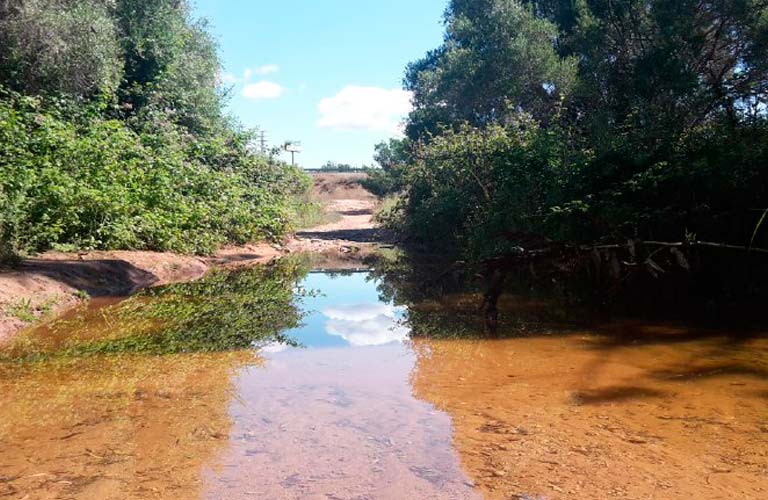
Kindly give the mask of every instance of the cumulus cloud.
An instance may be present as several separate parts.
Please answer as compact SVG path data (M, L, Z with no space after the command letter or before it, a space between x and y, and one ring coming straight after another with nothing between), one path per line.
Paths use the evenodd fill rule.
M409 334L409 329L397 321L404 309L382 304L357 304L326 308L321 312L330 320L326 322L325 329L328 334L341 337L353 346L371 346L382 345L394 342L403 342Z
M272 99L280 97L284 93L284 88L279 84L269 81L263 80L257 82L245 85L242 92L243 96L249 99Z
M317 127L345 130L364 130L390 133L395 134L401 133L402 129L401 121L412 109L412 93L401 89L387 89L378 87L350 86L345 87L334 96L322 99L318 105L318 110L320 117L317 122Z
M256 73L260 75L265 75L279 72L280 69L278 65L274 64L268 64L258 67L255 71Z

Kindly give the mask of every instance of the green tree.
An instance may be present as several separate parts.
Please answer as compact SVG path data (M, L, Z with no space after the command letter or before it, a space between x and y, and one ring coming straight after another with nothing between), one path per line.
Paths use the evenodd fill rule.
M376 184L405 186L400 223L408 235L445 248L448 240L458 250L477 255L503 247L495 235L522 230L573 241L622 240L627 238L684 239L688 234L744 245L749 240L768 196L768 101L768 2L761 0L725 0L713 2L662 0L452 0L446 12L445 43L408 67L405 85L416 96L406 129L411 143L395 172L379 171ZM476 154L461 144L474 144Z
M451 126L465 121L473 125L501 123L520 112L526 112L545 122L558 108L564 96L568 95L574 82L576 65L576 59L558 57L554 47L558 34L556 26L545 19L537 18L530 9L515 0L453 0L445 13L446 34L444 43L420 60L408 66L404 87L414 93L414 110L409 119L407 133L411 139L422 138L426 134L439 132L441 126Z
M102 92L108 94L114 91L122 75L119 56L119 48L115 26L111 17L110 1L106 0L6 0L0 4L0 44L3 48L0 52L0 81L4 85L18 91L30 94L63 94L75 97L89 98Z

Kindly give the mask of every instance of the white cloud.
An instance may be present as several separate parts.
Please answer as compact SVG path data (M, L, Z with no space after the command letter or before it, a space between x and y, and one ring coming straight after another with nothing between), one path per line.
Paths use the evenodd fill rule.
M268 64L259 67L256 69L256 73L260 75L265 75L279 72L280 68L278 65L274 64Z
M330 320L326 322L325 329L328 334L341 337L353 346L373 346L387 344L393 342L403 342L409 334L409 329L398 322L398 317L403 313L403 308L380 304L356 304L326 308L321 312Z
M251 78L253 74L253 70L249 68L246 68L243 73L243 80L247 81Z
M401 89L386 89L378 87L350 86L345 87L333 97L322 99L318 105L320 117L316 123L318 127L345 130L364 130L384 132L398 134L402 132L401 120L412 110L412 93Z
M243 96L249 99L272 99L280 97L284 93L284 88L280 85L273 82L263 80L258 82L245 85L242 92Z
M264 345L258 346L260 352L265 353L277 353L282 352L287 350L291 347L285 343L275 342L271 342Z

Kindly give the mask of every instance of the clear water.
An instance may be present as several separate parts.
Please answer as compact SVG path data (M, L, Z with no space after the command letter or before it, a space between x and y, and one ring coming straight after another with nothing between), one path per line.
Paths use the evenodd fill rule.
M476 296L458 295L408 309L380 299L413 285L401 280L380 281L371 273L308 273L289 262L271 272L258 269L147 294L130 303L127 311L154 318L143 322L107 303L70 315L61 328L46 326L23 335L10 352L42 352L47 355L24 361L0 360L0 499L466 499L718 498L768 498L768 338L765 334L703 329L684 324L670 325L620 321L587 327L568 327L565 322L524 324L499 339L453 339L455 303L476 309ZM506 315L545 317L549 304L508 295L503 305ZM410 338L408 328L418 310L439 312L435 338ZM292 337L301 347L272 342L259 349L215 350L250 345L251 334ZM297 326L292 292L301 297L302 326ZM149 332L159 342L144 342L135 332ZM100 349L75 349L79 343Z
M402 320L405 310L380 300L376 280L364 271L347 274L309 273L295 288L304 314L301 325L283 332L302 346L274 342L252 352L145 354L54 358L30 364L6 365L0 376L2 399L0 433L0 476L14 479L5 483L7 493L36 498L205 498L209 499L402 498L480 498L460 466L459 457L451 445L452 422L447 414L414 397L410 380L417 358ZM83 339L115 336L114 330L132 330L109 321L110 310L96 309L66 328L82 330L96 324ZM71 337L75 332L41 329L37 336ZM227 307L220 314L241 318Z
M243 367L233 376L235 397L228 408L233 422L226 449L205 470L204 498L356 498L473 498L477 496L463 472L451 443L451 418L427 403L414 398L409 380L417 359L408 341L408 329L402 322L405 309L380 301L376 280L363 271L345 275L311 272L300 286L311 293L303 302L303 325L285 332L303 346L298 348L276 343L264 347L264 365Z

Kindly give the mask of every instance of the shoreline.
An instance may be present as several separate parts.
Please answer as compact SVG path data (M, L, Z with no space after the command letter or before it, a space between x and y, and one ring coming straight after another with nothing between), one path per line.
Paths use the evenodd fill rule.
M164 252L122 250L69 253L51 251L32 258L24 259L17 267L0 272L0 344L8 342L26 328L33 327L46 319L55 318L92 297L126 297L146 288L199 279L213 269L263 264L283 255L286 251L267 243L223 247L212 255L203 257Z
M52 251L24 260L14 268L0 271L0 345L7 343L24 330L59 316L90 297L126 297L142 289L198 279L214 269L259 265L292 253L309 253L323 256L332 261L358 261L384 239L372 219L378 199L361 188L355 181L360 177L341 174L320 174L315 177L315 197L324 204L326 212L335 214L336 221L295 232L280 244L270 244L265 242L223 247L210 256L183 255L170 252L136 251L130 250L77 252L68 253Z

